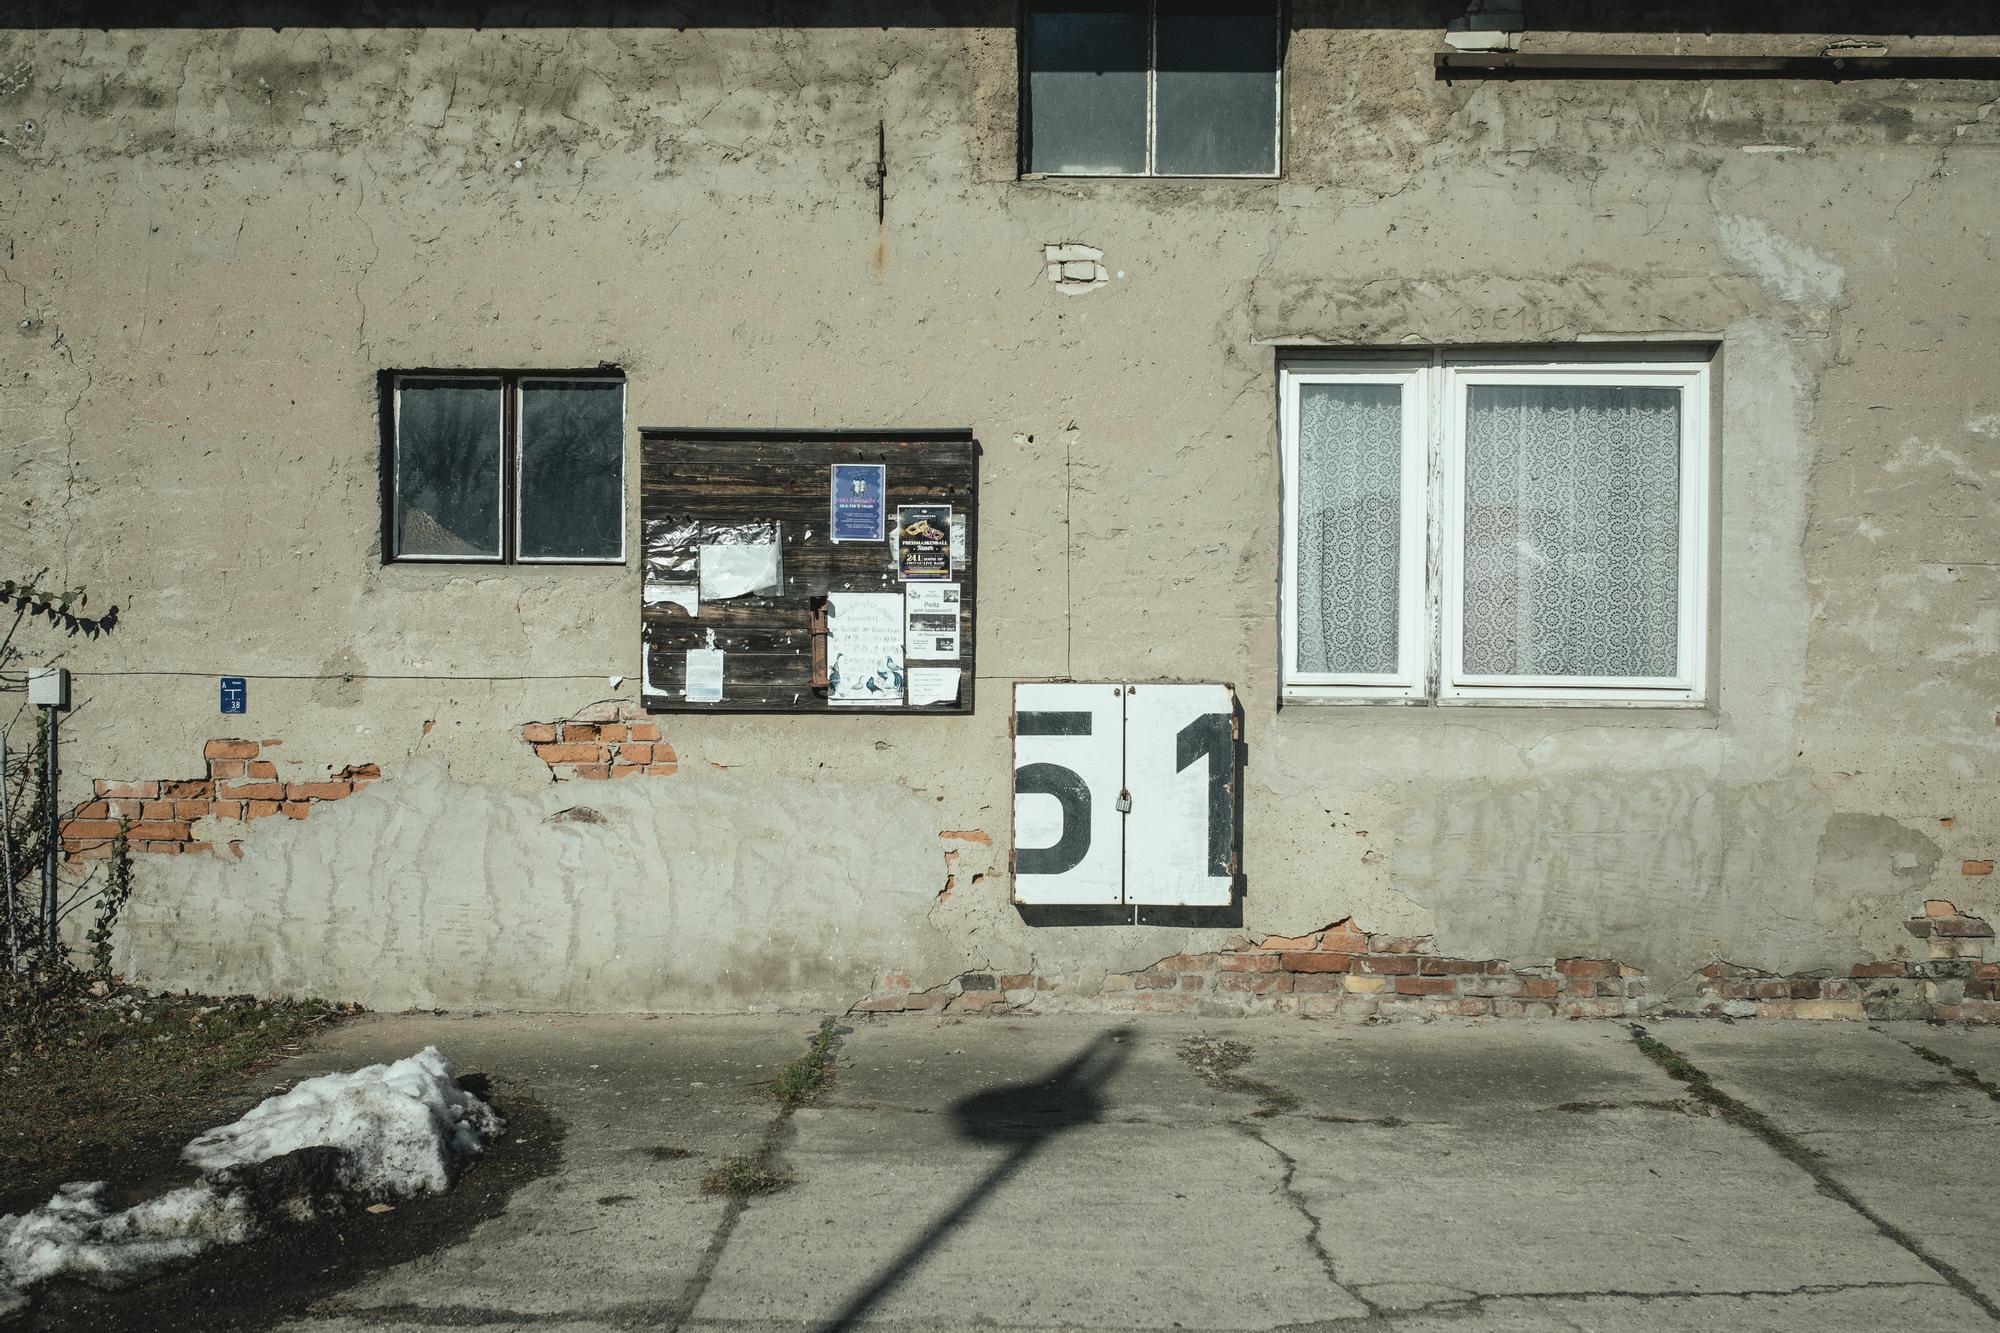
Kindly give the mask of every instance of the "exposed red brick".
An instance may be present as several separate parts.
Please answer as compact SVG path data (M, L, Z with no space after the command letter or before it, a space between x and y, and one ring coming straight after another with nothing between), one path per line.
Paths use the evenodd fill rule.
M1484 973L1486 969L1483 961L1443 958L1425 958L1420 961L1419 968L1420 974L1430 976L1446 976Z
M172 814L173 818L190 820L202 818L209 814L211 802L204 800L179 800L172 803Z
M349 765L343 768L335 777L348 780L363 779L372 780L381 778L381 770L378 764L372 763L356 765Z
M598 724L586 722L566 722L561 725L561 737L564 742L596 741L600 734L600 728Z
M603 741L615 743L625 741L628 737L628 727L623 724L612 723L600 726L598 730L598 738Z
M161 784L161 795L174 799L210 799L214 796L215 784L211 779L181 781L169 781Z
M92 839L110 839L115 837L121 825L115 820L96 820L70 819L60 825L60 836L66 841L80 841Z
M677 763L671 762L660 762L656 760L647 766L646 771L649 776L658 776L671 775L677 773L678 767ZM656 757L658 751L656 746Z
M1280 963L1279 955L1256 953L1238 953L1221 955L1218 965L1222 972L1265 972L1278 970Z
M521 731L522 740L533 744L552 743L558 739L557 730L555 724L539 723L532 723L522 726Z
M265 760L253 760L248 763L247 776L254 780L271 780L279 777L275 763Z
M628 722L627 729L628 740L651 742L660 741L662 734L660 728L655 722Z
M646 768L644 764L617 762L610 765L610 775L614 778L625 778L644 775Z
M1411 956L1362 955L1354 959L1353 970L1359 973L1377 975L1415 975L1418 965L1418 959Z
M210 776L215 779L241 779L247 777L248 765L245 760L222 760L209 762L207 766Z
M204 758L211 760L247 760L256 757L261 749L257 742L239 739L214 739L207 742L204 748Z
M351 783L346 781L322 781L320 782L294 783L288 784L286 789L287 799L294 801L317 800L340 800L353 793Z
M144 819L170 819L174 817L173 802L166 800L150 800L142 802L140 817Z
M213 818L229 820L242 820L244 812L244 803L240 801L224 801L218 800L210 804L210 813Z
M1354 961L1353 955L1315 952L1287 952L1279 956L1282 969L1296 973L1345 973Z
M1900 961L1884 961L1871 963L1856 963L1850 970L1851 975L1858 978L1893 977L1905 976L1907 965Z
M1217 955L1212 954L1188 954L1178 955L1165 959L1154 965L1156 969L1179 972L1205 971L1215 966Z
M603 751L596 743L579 743L559 742L538 744L534 748L539 758L550 764L597 764Z
M1988 876L1993 873L1995 862L1991 859L1965 860L1962 865L1962 874L1966 876Z
M304 801L286 801L282 806L282 810L286 817L297 820L305 819L311 811L311 803Z
M80 805L74 812L73 817L83 819L100 820L110 817L109 805L108 801L92 801Z
M130 825L127 831L128 838L133 840L182 842L189 838L189 827L184 823L168 821L140 821Z
M252 799L245 802L245 819L253 819L278 814L280 805L279 801L272 799Z
M1367 935L1349 920L1344 920L1328 927L1321 935L1319 947L1324 950L1351 954L1365 952L1367 948Z
M961 841L988 846L992 845L992 836L985 831L974 829L940 831L939 836L941 840Z
M1612 971L1612 964L1602 960L1578 958L1560 959L1555 963L1556 971L1567 976L1601 977L1610 975Z
M901 1012L908 1008L908 995L894 994L864 999L853 1006L854 1011L867 1013L884 1012Z
M233 784L218 784L218 796L224 799L265 800L282 800L285 794L284 784L275 782L246 782Z
M1232 972L1220 974L1215 981L1217 991L1255 994L1284 993L1290 992L1298 980L1311 980L1312 978L1297 978L1289 974L1275 973ZM1329 979L1337 981L1337 977Z
M1395 981L1395 988L1398 994L1431 996L1452 994L1455 989L1455 982L1449 977L1401 976Z
M576 778L589 780L608 779L610 775L609 766L603 763L578 765L574 770L573 774Z
M617 755L619 761L641 765L647 764L651 762L654 747L649 744L641 744L628 742L620 745Z
M1012 974L999 976L998 983L1001 990L1013 990L1032 989L1038 986L1038 978L1032 974Z

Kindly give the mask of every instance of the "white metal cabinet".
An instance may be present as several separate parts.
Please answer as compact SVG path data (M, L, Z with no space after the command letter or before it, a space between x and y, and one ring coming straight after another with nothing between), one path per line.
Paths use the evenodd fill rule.
M1233 691L1222 684L1055 684L1017 684L1015 706L1014 902L1026 905L1228 906L1237 881L1239 746Z

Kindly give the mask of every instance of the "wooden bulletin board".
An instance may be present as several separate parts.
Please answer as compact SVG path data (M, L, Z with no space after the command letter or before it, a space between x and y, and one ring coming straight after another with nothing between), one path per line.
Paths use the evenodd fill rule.
M978 444L968 431L839 431L646 428L641 431L643 702L654 712L970 714L973 710L977 606ZM906 644L904 692L892 702L848 703L837 699L827 677L840 673L839 594L905 595L910 589L957 587L957 658L920 660L915 643ZM960 529L948 581L902 579L893 533L899 506L949 506ZM834 464L880 464L884 469L885 540L834 542L830 531ZM775 582L720 597L698 596L700 549L720 543L765 541L775 535L779 566ZM689 697L689 664L713 669L715 658L688 655L720 649L721 697L711 702ZM912 692L934 696L948 670L957 670L956 694L947 701L911 704ZM886 668L875 677L893 690L894 673ZM712 592L737 586L717 581Z

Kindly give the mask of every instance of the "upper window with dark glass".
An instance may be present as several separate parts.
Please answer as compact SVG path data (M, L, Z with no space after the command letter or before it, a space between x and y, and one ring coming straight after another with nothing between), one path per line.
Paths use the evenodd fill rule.
M624 379L617 375L522 372L470 374L409 373L391 376L392 490L387 548L391 560L513 563L622 562L624 558Z
M1023 36L1024 168L1031 174L1123 176L1275 176L1279 170L1281 29L1278 3L1199 3L1159 0L1155 3L1033 3L1026 10Z

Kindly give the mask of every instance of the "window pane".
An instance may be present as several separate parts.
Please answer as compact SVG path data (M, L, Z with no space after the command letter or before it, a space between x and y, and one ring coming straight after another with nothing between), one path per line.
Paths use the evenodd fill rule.
M1164 175L1271 174L1277 170L1278 27L1275 7L1245 14L1246 6L1162 3L1158 9L1155 171Z
M396 555L492 558L500 556L499 487L501 470L502 386L499 380L429 378L401 380L398 386L396 495L395 500Z
M616 381L561 381L529 379L521 383L520 492L520 555L525 558L618 558L621 554L623 423L622 419L623 383Z
M1145 5L1069 6L1030 10L1026 22L1024 59L1028 73L1029 171L1080 174L1137 174L1146 171L1147 19Z
M1297 580L1298 670L1346 674L1389 674L1398 669L1398 617L1400 602L1401 387L1394 385L1305 384L1300 388Z
M1463 668L1469 674L1593 677L1669 677L1678 674L1680 390L1665 387L1473 386L1468 388L1465 458Z

